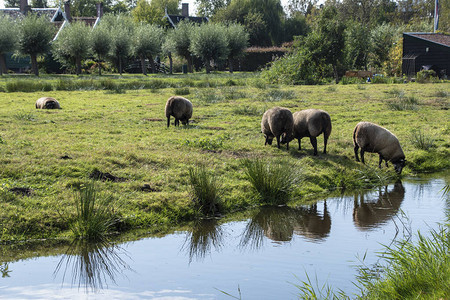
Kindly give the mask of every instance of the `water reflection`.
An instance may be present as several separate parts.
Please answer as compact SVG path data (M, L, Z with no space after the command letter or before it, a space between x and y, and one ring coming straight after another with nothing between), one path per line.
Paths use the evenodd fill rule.
M403 202L405 195L405 190L401 182L397 181L394 186L393 189L389 191L387 186L379 189L377 196L373 199L366 199L367 194L354 195L354 201L353 220L356 227L362 230L367 230L383 224L389 220L398 212L402 202Z
M223 239L223 231L221 227L217 225L217 220L213 219L202 219L204 220L199 220L194 223L191 231L187 233L185 242L182 249L188 249L189 259L190 264L195 257L198 261L199 260L203 259L206 255L210 253L213 247L218 250L222 247Z
M62 268L64 268L63 279L63 284L68 271L72 278L72 285L77 284L79 289L82 285L86 290L96 291L99 289L103 289L105 284L107 285L108 280L115 284L115 279L117 275L122 274L126 270L132 270L123 258L124 250L119 246L106 241L95 243L79 240L75 240L68 248L67 252L63 255L54 272L54 277L58 274Z
M263 207L258 210L247 224L240 242L240 247L244 248L248 247L256 249L262 246L264 241L264 236L275 242L288 242L292 240L294 234L301 235L307 238L319 241L327 237L331 228L331 219L327 209L326 200L323 203L323 213L318 212L317 205L306 207L291 208L289 207Z

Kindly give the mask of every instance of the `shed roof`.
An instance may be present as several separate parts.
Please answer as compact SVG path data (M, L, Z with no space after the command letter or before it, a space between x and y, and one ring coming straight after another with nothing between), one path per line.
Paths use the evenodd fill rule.
M438 44L448 47L450 47L450 35L445 34L441 33L404 33L404 34L418 38L424 40Z

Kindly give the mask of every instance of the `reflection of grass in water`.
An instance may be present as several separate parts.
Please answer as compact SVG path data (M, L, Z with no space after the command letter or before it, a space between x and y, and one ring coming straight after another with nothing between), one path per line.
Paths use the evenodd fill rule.
M186 239L183 248L188 248L189 256L189 263L195 258L199 260L203 259L206 255L206 254L210 253L213 247L217 249L221 248L223 236L223 232L221 227L217 225L217 221L214 219L207 219L201 220L195 222L193 226L192 231L186 235Z
M84 286L85 290L90 290L95 291L103 288L106 279L110 279L114 283L117 275L121 274L126 270L131 270L128 264L122 258L119 253L123 253L123 249L107 241L92 243L85 240L74 240L59 262L54 272L55 277L64 265L63 283L67 273L72 269L71 275L72 277L72 285L78 284L78 288Z

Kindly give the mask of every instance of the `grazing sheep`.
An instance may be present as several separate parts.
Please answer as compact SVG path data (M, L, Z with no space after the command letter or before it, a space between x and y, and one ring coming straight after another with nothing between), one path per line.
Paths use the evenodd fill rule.
M405 156L398 140L396 136L386 129L373 123L367 122L361 122L356 125L353 133L354 153L357 161L359 162L358 149L361 148L361 160L364 164L364 152L377 153L379 154L379 168L384 158L387 168L389 161L394 164L394 169L400 175L405 164Z
M37 100L35 105L36 109L61 109L59 102L55 99L51 97L42 97Z
M274 136L277 141L277 147L280 148L280 142L287 145L287 149L289 149L289 142L293 139L292 135L293 131L293 117L291 112L289 109L281 107L275 107L270 109L265 112L262 118L261 125L261 130L265 137L265 145L270 144L271 146Z
M317 138L322 132L324 135L324 148L323 153L326 154L326 150L328 138L330 135L332 128L330 115L326 112L322 110L316 109L308 109L300 111L293 113L294 123L294 133L293 137L298 139L299 149L301 151L301 139L304 137L309 137L312 145L314 149L314 155L317 155Z
M165 112L167 119L167 127L171 126L170 125L170 116L174 116L175 120L174 125L179 126L180 119L183 125L188 125L189 120L192 116L193 110L193 106L191 102L187 99L183 97L179 96L172 96L167 100L165 108Z

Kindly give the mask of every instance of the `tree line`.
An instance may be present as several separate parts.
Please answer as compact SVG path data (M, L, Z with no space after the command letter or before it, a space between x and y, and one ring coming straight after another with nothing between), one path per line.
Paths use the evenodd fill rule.
M109 14L104 16L98 25L93 28L82 22L73 22L63 28L55 38L56 29L46 18L30 14L17 23L6 16L0 17L0 68L2 73L7 72L4 54L16 51L22 55L30 55L32 68L35 75L39 75L37 63L37 56L49 53L66 68L73 69L77 75L81 74L83 61L87 59L93 59L98 66L99 75L101 75L102 62L109 61L115 65L121 75L125 65L132 57L140 60L143 75L147 73L147 60L151 65L152 73L156 70L155 59L158 55L168 57L170 62L170 72L172 72L172 55L183 57L187 62L189 72L193 71L192 62L194 57L201 59L208 74L211 70L211 65L220 62L229 62L229 72L233 72L233 61L243 55L248 43L249 36L242 25L235 23L204 23L200 25L184 21L180 22L176 29L166 29L158 25L140 22L134 22L131 16L123 14Z

